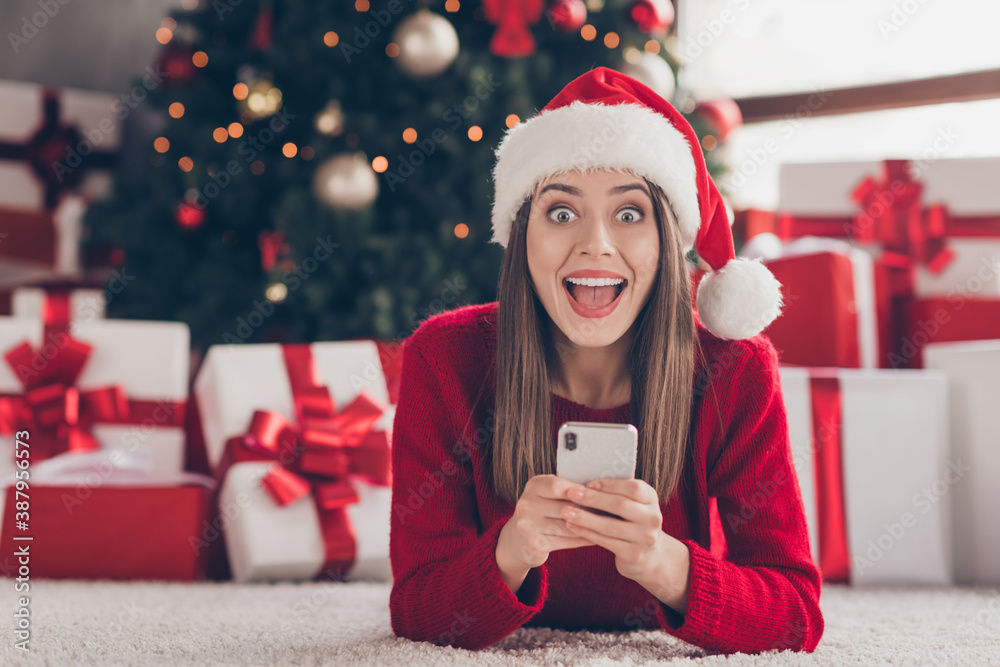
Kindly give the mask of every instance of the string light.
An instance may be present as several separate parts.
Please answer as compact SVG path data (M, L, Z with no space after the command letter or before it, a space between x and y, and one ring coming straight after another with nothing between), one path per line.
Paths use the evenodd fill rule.
M284 144L282 148L282 152L285 157L290 158L294 157L298 152L298 148L293 142L289 142Z
M241 82L234 85L233 90L233 95L235 99L240 100L245 100L249 92L248 86L244 83Z
M596 29L593 25L587 24L581 28L581 37L587 41L591 41L595 39L597 33Z
M475 142L482 139L483 133L481 127L475 125L470 127L467 134L470 140Z
M402 135L403 141L408 144L413 144L417 139L417 131L413 128L407 128Z
M192 60L193 64L197 67L202 68L206 66L208 62L208 55L203 51L198 51L192 55Z
M184 105L179 102L174 102L168 107L168 111L169 115L173 118L178 119L182 117L185 111Z
M324 35L323 39L324 43L327 47L335 47L339 42L339 36L336 32L332 31L327 31Z
M169 150L170 144L169 140L165 137L159 137L154 140L154 148L157 152L161 153L165 153Z
M233 122L229 124L227 130L230 137L236 138L240 138L243 134L244 128L239 122Z
M454 235L458 238L467 238L469 231L468 225L464 223L460 223L455 226L454 231Z
M605 35L604 43L607 48L616 48L619 44L620 40L618 35L614 32L610 32Z
M508 129L515 127L520 121L520 118L515 114L509 114L505 120L505 124Z
M169 28L161 27L156 31L155 36L156 40L161 44L166 44L170 42L173 36L173 32Z
M193 160L189 157L185 156L178 159L178 165L181 170L186 172L190 172L193 168Z
M372 161L372 168L375 172L382 173L386 171L388 167L388 160L383 156L376 156Z
M218 143L224 143L228 138L229 134L225 127L217 127L213 132L213 139Z

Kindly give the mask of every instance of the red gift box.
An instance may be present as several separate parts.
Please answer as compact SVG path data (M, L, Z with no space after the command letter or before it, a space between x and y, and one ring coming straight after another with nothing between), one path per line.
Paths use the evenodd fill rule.
M57 578L153 579L158 580L188 581L204 579L209 549L195 548L209 520L210 490L201 485L141 487L32 486L29 490L30 515L27 531L16 530L15 486L7 487L0 555L0 573L8 577L18 577L19 559L18 550L27 547L29 554L27 566L32 577ZM14 539L29 535L31 540Z
M945 298L912 299L905 306L905 330L901 342L892 360L896 367L923 368L923 347L929 343L1000 339L1000 299L969 298L958 293Z
M848 255L836 252L820 252L774 259L764 263L782 285L784 304L782 313L765 331L778 350L782 364L803 366L856 368L886 366L894 333L888 268L877 262L872 263L872 277L856 275L854 263ZM863 315L859 312L857 280L870 280L874 312L867 314L874 322L870 340L865 341ZM874 348L866 351L865 346Z

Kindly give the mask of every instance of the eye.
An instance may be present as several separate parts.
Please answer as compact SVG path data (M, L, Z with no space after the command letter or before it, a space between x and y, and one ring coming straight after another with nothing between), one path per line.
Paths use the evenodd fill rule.
M567 216L576 216L570 208L563 206L552 208L549 212L549 218L560 223L568 223L573 219ZM555 213L557 217L552 217Z
M637 207L630 207L621 210L616 218L620 221L627 223L634 224L642 220L643 214L642 210Z

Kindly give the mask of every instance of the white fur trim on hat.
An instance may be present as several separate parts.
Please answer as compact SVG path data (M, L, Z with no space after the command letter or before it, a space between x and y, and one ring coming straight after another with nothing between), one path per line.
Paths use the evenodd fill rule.
M728 262L719 271L707 273L699 284L697 292L697 306L698 314L704 326L718 338L737 340L749 338L763 331L780 313L783 302L780 283L759 259L736 258Z
M588 104L578 100L566 106L541 112L536 116L508 130L496 151L497 160L493 173L496 190L492 214L493 241L506 248L514 218L526 197L532 195L539 182L551 175L570 170L586 171L597 169L628 170L655 183L663 189L678 220L684 246L689 247L694 243L701 222L697 195L696 170L691 147L684 135L664 116L647 107L629 103L614 105Z

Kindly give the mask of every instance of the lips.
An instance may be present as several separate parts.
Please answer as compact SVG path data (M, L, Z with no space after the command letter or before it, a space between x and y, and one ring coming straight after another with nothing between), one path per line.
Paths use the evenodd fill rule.
M599 318L606 317L614 311L622 300L628 286L628 281L624 279L622 284L615 287L617 291L614 299L606 305L598 307L588 306L581 303L575 299L570 288L570 283L564 279L563 282L563 290L572 309L580 316L590 318ZM577 289L594 289L583 286Z

